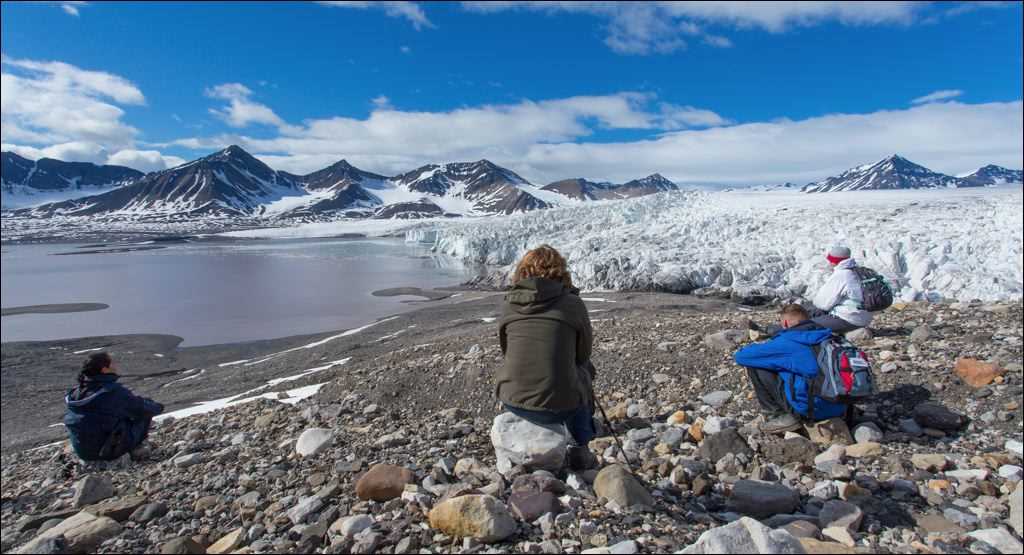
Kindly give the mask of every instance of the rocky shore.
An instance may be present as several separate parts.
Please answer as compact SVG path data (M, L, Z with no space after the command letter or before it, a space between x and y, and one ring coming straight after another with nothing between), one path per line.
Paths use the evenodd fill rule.
M716 300L661 294L585 294L595 329L596 389L626 453L607 433L590 443L600 465L590 470L502 468L491 445L495 406L490 378L500 359L494 320L500 296L456 297L339 338L330 334L284 346L270 360L272 375L252 365L244 394L225 409L161 421L152 435L153 452L147 461L82 465L61 444L6 452L2 461L2 547L4 552L325 553L659 553L768 552L791 553L1016 553L1021 551L1022 303L901 304L877 318L873 333L857 338L875 365L880 394L856 416L852 426L834 420L785 437L763 435L757 428L761 420L744 372L730 361L734 348L759 336L747 324L773 322L775 307L747 307ZM235 375L240 364L222 367L216 385ZM300 399L288 393L304 389L317 393ZM269 384L269 375L299 377Z

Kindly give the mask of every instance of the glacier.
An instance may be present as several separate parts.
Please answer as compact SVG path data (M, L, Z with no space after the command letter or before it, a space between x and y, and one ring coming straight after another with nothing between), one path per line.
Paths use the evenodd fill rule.
M1016 299L1022 296L1022 194L1020 186L967 190L861 191L812 196L795 192L703 191L668 192L630 200L587 203L484 219L425 222L404 229L405 240L430 245L437 252L454 257L464 263L495 268L481 283L498 286L506 285L514 264L528 249L547 243L559 249L568 259L575 284L583 290L647 290L685 293L717 291L739 297L766 296L785 298L812 294L831 272L822 254L833 244L847 244L861 263L887 276L903 301L952 299L967 300Z

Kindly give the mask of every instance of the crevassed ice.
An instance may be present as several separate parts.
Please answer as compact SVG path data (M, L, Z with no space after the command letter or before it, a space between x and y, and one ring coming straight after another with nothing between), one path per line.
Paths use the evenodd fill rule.
M1022 196L1020 185L1000 188L905 191L864 191L810 195L792 192L673 192L622 201L574 205L482 220L443 222L407 230L405 239L432 245L435 250L471 264L486 264L507 269L529 249L545 242L557 247L569 260L576 285L593 290L639 289L684 292L703 287L727 288L740 295L759 294L786 296L817 290L830 273L822 254L833 244L848 244L861 264L874 268L893 282L904 300L945 298L993 300L1019 298L1022 294Z

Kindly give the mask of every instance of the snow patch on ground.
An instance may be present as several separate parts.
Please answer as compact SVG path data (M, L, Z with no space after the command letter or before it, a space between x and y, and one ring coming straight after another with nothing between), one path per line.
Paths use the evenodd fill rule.
M740 295L761 294L785 296L814 293L831 272L822 254L833 244L848 244L859 261L883 274L896 286L903 300L948 298L993 300L1022 297L1024 226L1021 189L1009 187L990 188L899 191L864 191L809 195L793 192L681 192L660 194L612 203L584 204L473 221L448 221L406 230L406 240L424 243L467 264L483 264L508 270L529 249L548 242L569 259L575 285L588 290L656 290L684 292L707 287L726 289Z

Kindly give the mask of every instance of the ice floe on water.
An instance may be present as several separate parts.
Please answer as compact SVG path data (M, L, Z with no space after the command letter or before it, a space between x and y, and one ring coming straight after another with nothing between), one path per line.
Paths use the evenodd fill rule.
M661 194L630 200L581 204L483 220L449 221L406 230L406 240L430 245L437 251L469 263L501 268L499 275L507 275L512 266L527 250L546 242L558 248L569 260L575 285L586 290L652 290L687 292L702 288L720 288L742 295L761 294L786 296L815 290L830 274L822 253L835 244L849 245L861 263L880 271L896 285L903 300L948 298L994 300L1022 296L1022 194L1020 186L994 188L899 191L865 191L812 195L790 192L709 192L693 191Z

